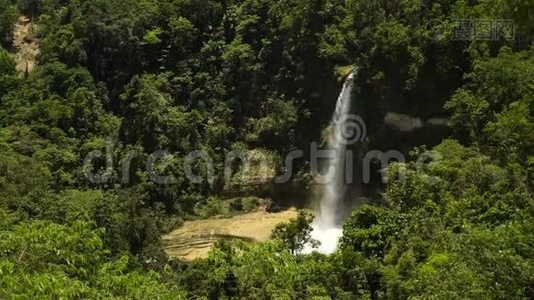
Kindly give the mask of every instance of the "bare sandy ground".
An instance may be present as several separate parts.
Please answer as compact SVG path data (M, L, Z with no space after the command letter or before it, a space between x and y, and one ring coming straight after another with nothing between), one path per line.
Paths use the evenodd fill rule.
M249 241L265 241L269 239L271 232L277 224L289 221L297 216L297 209L291 209L277 213L268 213L264 211L255 212L224 219L214 219L198 220L185 222L183 226L163 237L164 249L167 254L171 257L187 260L192 260L200 258L206 258L209 251L218 240L223 239L241 239Z

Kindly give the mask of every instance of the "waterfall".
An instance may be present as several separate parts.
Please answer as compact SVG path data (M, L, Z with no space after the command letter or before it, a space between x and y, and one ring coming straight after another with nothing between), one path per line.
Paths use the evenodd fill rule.
M328 137L328 145L331 151L330 158L327 167L327 171L324 177L325 181L322 187L322 192L320 202L314 223L312 224L313 230L311 234L312 238L319 241L321 243L317 251L323 253L328 254L336 251L338 240L342 234L338 211L345 194L346 189L344 173L345 168L346 138L347 131L346 124L350 111L354 73L351 73L346 80L337 100L336 106L331 123L331 131ZM304 252L312 252L311 247L305 247Z

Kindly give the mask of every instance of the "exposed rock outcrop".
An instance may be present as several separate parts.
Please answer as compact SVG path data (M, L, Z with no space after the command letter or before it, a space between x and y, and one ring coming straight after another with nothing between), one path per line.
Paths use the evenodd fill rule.
M36 64L38 56L40 52L39 47L39 42L36 37L34 24L25 16L20 16L15 26L13 37L13 44L16 49L15 59L17 64L17 70L23 74L26 74L32 71Z
M277 224L287 222L291 219L296 218L298 212L294 209L275 213L269 213L264 211L260 211L223 219L212 219L198 220L185 222L183 226L163 237L164 249L167 254L171 257L188 260L192 260L200 258L206 258L209 251L217 241L228 239L238 239L248 241L265 241L269 239L271 232Z

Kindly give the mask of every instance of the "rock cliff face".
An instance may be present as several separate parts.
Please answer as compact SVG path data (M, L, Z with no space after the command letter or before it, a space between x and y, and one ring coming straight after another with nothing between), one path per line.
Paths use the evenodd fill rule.
M428 149L438 144L444 138L452 134L449 125L449 117L442 107L449 96L447 93L437 94L437 89L432 89L426 86L417 86L411 91L404 90L399 86L377 87L369 84L364 72L357 79L353 98L352 113L358 115L365 121L367 134L364 142L353 145L352 149L354 153L353 174L354 179L347 200L347 205L356 206L364 199L378 198L383 187L381 170L383 166L380 157L364 160L371 153L388 153L387 157L402 157L409 161L411 152L415 147L426 145ZM367 163L370 163L370 182L365 182L363 174ZM381 91L381 88L388 90L388 92Z
M17 64L17 70L23 74L31 71L36 66L37 57L40 53L39 48L39 44L35 34L35 28L32 22L25 16L20 16L16 24L13 34L13 44L17 51L15 56Z
M233 167L231 173L227 169L226 181L222 195L229 197L252 195L261 195L268 194L272 187L272 183L276 175L276 158L273 153L260 149L255 149L238 152L233 156L227 156L227 163Z
M408 159L409 153L414 147L424 145L431 147L437 144L451 133L449 126L449 117L441 112L430 116L424 114L420 114L415 110L409 114L392 110L383 110L377 109L371 116L366 118L368 129L368 143L365 147L367 151L372 150L379 150L385 152L389 150L399 151Z
M297 211L293 209L276 213L270 213L263 211L254 212L229 218L197 220L187 222L181 227L168 234L163 237L164 250L170 257L188 260L192 260L200 258L206 258L209 251L217 241L228 239L238 239L248 241L265 241L269 239L272 231L278 223L287 222L297 216Z
M449 95L446 93L442 95L428 87L415 87L419 92L406 92L399 88L393 92L385 93L375 86L370 86L365 78L366 74L362 73L355 79L350 113L357 115L363 119L366 125L366 139L350 147L353 152L353 180L347 198L356 204L367 198L373 198L383 189L380 159L371 160L370 182L365 183L362 174L364 157L371 151L387 152L396 151L409 160L409 153L417 146L426 145L429 149L451 134L448 124L449 118L444 111L443 106ZM273 157L273 153L257 149L247 152L249 166L235 170L230 184L225 186L223 193L224 197L234 197L252 195L272 198L276 203L300 206L306 206L311 198L317 197L315 190L307 190L297 182L290 182L286 184L274 184L274 177L278 175L280 164L284 162L284 157ZM321 142L321 133L315 133L315 128L323 128L323 140L328 127L328 116L331 116L336 105L336 96L347 75L351 72L352 66L338 67L336 72L337 84L329 84L319 91L322 114L324 118L319 124L307 124L307 128L298 128L299 135L305 141L300 145L305 154L304 159L309 158L310 142Z

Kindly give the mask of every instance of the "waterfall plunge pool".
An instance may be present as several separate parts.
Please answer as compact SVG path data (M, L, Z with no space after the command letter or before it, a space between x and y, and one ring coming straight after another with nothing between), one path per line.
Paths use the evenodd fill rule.
M320 242L320 244L317 248L313 248L310 244L306 244L302 252L304 254L309 254L313 252L318 252L324 254L331 254L336 251L338 245L339 239L342 235L342 228L338 227L325 227L321 226L313 225L313 230L311 233L311 238L316 240Z

